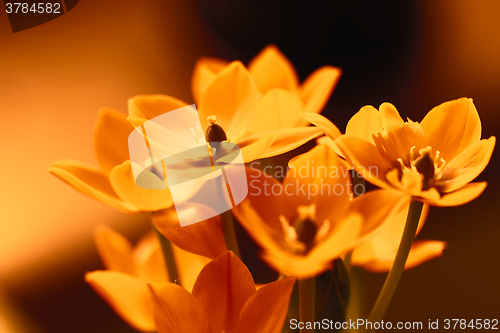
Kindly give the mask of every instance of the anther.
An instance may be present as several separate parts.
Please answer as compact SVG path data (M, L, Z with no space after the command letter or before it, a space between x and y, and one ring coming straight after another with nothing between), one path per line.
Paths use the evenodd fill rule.
M207 117L208 123L209 121L209 125L207 128L205 136L206 136L206 141L209 142L218 142L227 141L227 136L224 130L221 126L217 124L217 121L216 116L212 115L212 116Z

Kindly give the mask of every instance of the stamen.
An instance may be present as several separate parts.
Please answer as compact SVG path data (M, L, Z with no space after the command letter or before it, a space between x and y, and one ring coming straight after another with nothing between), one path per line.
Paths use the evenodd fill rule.
M285 239L289 244L298 240L295 228L292 227L287 219L282 215L279 215L279 220L282 226L283 230L285 234Z
M212 116L207 117L209 124L206 131L206 141L209 142L218 142L227 141L227 136L224 130L221 126L217 124L217 121L216 116L212 115Z
M430 155L432 149L429 145L428 147L420 149L419 153L421 156L414 161L413 164L418 172L423 175L423 181L422 190L428 190L430 187L430 181L434 178L435 170L434 161Z
M297 218L294 222L293 226L294 226L298 241L305 245L306 252L310 250L313 246L318 232L318 227L314 221L315 215L315 205L314 203L309 206L299 206L297 210L299 216Z

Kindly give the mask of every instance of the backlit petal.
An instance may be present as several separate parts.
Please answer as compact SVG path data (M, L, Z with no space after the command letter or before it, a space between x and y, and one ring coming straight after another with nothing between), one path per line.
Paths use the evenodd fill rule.
M383 118L380 112L372 106L364 106L350 119L347 125L346 130L346 134L351 134L362 138L370 143L374 144L373 138L373 134L376 134L382 131L383 127Z
M248 133L264 132L281 128L293 127L302 125L306 125L306 121L299 115L305 110L301 100L295 92L291 92L278 88L276 88L269 91L260 99L255 117L251 125L248 129Z
M446 247L446 243L442 241L430 240L420 240L413 243L407 260L405 265L405 269L410 269L430 260L441 256ZM392 267L396 253L395 251L390 258L385 260L382 258L364 263L361 267L369 271L378 273L383 272L388 272Z
M328 137L332 140L334 140L341 135L341 133L339 129L327 118L321 115L316 113L307 112L302 114L302 118L303 117L308 121L318 127L322 129Z
M94 239L99 254L105 268L109 270L114 270L131 275L135 275L135 269L132 257L132 247L129 241L119 234L115 232L108 227L100 224L94 231Z
M463 151L447 164L443 170L442 177L435 185L441 192L451 192L460 188L476 178L485 168L489 163L495 144L496 140L495 136L491 138L474 143Z
M323 272L324 270L315 269L314 267L320 267L321 263L325 268L329 266L332 261L351 249L355 244L362 230L363 224L363 218L361 215L353 214L348 214L331 232L324 241L316 245L307 257L306 257L311 266L311 269L307 269L302 268L300 272L294 273L299 275L294 275L300 278L307 278Z
M279 155L290 151L323 134L323 130L317 127L307 126L309 127L285 128L266 132L256 133L247 137L241 142L241 146L245 145L250 141L254 141L262 136L266 136L271 134L275 135L275 139L272 144L260 158L265 158Z
M404 122L399 113L395 107L395 106L390 103L384 103L379 106L379 111L382 116L383 120L383 125L384 129L388 130L392 130L397 128L401 126Z
M487 182L478 182L476 183L470 183L453 192L446 194L437 200L421 200L428 203L431 205L444 207L451 206L457 206L465 204L479 197L487 186Z
M174 245L173 248L175 259L178 264L179 277L182 285L187 291L191 292L193 288L195 282L200 272L206 264L210 262L210 259L185 251L181 249Z
M178 220L177 213L174 208L163 210L153 213L152 221L156 228L168 239L174 244L180 248L186 251L210 258L214 258L226 250L223 232L222 231L220 217L217 215L210 219L187 226L181 227ZM196 209L194 206L194 214Z
M363 237L357 242L361 242L373 236L373 233L381 231L381 227L383 227L383 223L390 219L400 211L402 206L408 205L408 197L400 192L398 191L378 190L374 190L366 193L353 199L348 211L346 215L353 214L360 215L363 219L363 224L360 236Z
M413 122L409 122L401 125L390 130L385 133L380 133L372 137L377 147L389 162L396 162L400 157L406 165L410 167L410 152L414 146L415 152L417 152L421 149L427 147L428 142L422 129L419 123Z
M346 158L346 160L354 165L357 172L365 179L375 185L384 188L390 189L391 187L386 183L385 176L392 168L388 161L381 156L378 150L374 145L359 137L347 134L340 137L334 141Z
M216 76L217 73L227 66L229 62L221 59L208 57L203 57L197 60L193 73L191 84L192 93L195 101L199 103L203 94L208 86Z
M410 201L410 197L407 197L406 202L403 202L392 215L387 217L377 233L364 243L356 247L353 252L351 260L353 265L360 266L368 265L371 263L382 263L386 261L394 260L396 253L398 249L406 222ZM420 231L424 224L429 210L429 205L424 205L419 222L417 233Z
M287 195L286 200L294 204L288 206L298 207L302 205L307 206L315 202L316 206L316 220L321 221L328 219L333 223L341 218L347 209L352 196L350 170L338 156L327 145L318 145L311 150L292 159L289 163L290 168L282 185L286 189L290 188L291 195Z
M241 149L241 153L245 163L251 162L257 159L261 159L267 152L270 148L276 139L278 135L274 133L266 133L265 137L256 135L251 138L253 139L246 140L238 144Z
M110 177L111 185L120 198L124 201L132 204L141 211L155 211L170 207L173 202L170 192L167 188L163 189L145 189L140 187L136 184L132 170L130 161L126 161L112 170ZM155 177L151 172L150 177Z
M299 84L298 76L293 65L288 58L287 59L275 45L269 45L251 60L248 66L250 72L257 85L259 91L265 94L270 90L276 88L280 88L291 92Z
M202 269L194 285L192 294L196 297L209 317L214 332L236 332L236 327L241 310L248 299L256 290L252 276L247 267L231 252L227 251L216 258Z
M481 139L481 123L476 109L471 99L463 98L459 99L447 102L433 108L424 118L421 123L430 145L441 152L441 157L448 161L450 161L461 152Z
M94 127L94 147L97 159L104 172L108 173L116 166L129 159L128 142L128 137L133 128L127 120L127 116L121 112L110 109L101 109L98 116L97 121Z
M206 129L208 125L207 117L214 115L217 117L217 122L225 131L228 137L235 137L240 134L244 128L249 128L256 112L259 98L258 91L254 81L246 69L239 61L235 61L219 72L207 88L201 99L199 107L199 114L202 128Z
M329 66L323 66L312 73L306 78L301 87L301 98L305 106L307 112L320 113L326 104L342 73L340 68Z
M133 251L133 256L136 267L136 276L146 282L155 283L159 283L168 282L169 280L160 244L158 239L154 233L150 232L141 239Z
M170 96L162 95L140 95L129 99L128 104L128 108L129 116L147 119L151 119L155 117L159 116L165 113L187 106L187 104L182 101Z
M256 292L248 299L243 308L239 320L236 332L241 333L280 333L287 315L291 294L296 279L288 277L265 285Z
M60 161L52 164L49 169L49 172L53 174L73 187L82 193L92 198L96 199L122 211L138 211L137 207L120 199L113 189L107 176L102 172L84 163L76 161Z
M282 228L279 220L279 216L291 217L297 214L286 205L287 201L284 200L286 195L283 191L281 183L277 181L274 177L265 172L266 168L263 171L256 168L252 166L246 168L246 172L248 185L248 194L244 201L249 205L237 205L232 210L243 226L249 230L257 228L258 221L250 218L250 213L245 210L250 206L256 211L260 217L269 227L277 232L281 232Z
M213 333L208 317L199 301L190 293L180 286L172 283L166 283L164 284L158 284L150 285L152 299L154 304L154 319L159 333Z
M146 283L141 280L120 272L108 271L97 271L85 274L85 280L115 311L122 319L135 328L141 331L148 332L156 331L153 316L153 305L150 294Z

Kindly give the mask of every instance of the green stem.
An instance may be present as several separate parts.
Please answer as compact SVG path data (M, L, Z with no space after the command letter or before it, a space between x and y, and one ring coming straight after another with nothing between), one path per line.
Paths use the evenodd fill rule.
M236 256L241 259L241 256L236 235L234 224L234 220L232 214L230 210L229 210L221 214L220 214L225 241L227 249L233 251Z
M400 279L403 273L407 258L414 240L418 225L423 206L422 202L412 200L410 204L406 223L399 248L392 267L388 274L381 291L373 308L368 318L368 321L373 322L379 322L383 318L396 289ZM369 330L370 333L375 330Z
M315 303L316 285L316 281L315 277L307 279L301 280L298 281L299 285L299 296L300 308L299 312L300 318L300 322L303 322L304 324L311 323L311 325L314 325L315 317ZM314 329L301 329L299 333L314 333Z
M153 225L153 229L158 238L160 243L168 274L170 282L175 283L180 285L180 280L176 264L172 246L171 242Z

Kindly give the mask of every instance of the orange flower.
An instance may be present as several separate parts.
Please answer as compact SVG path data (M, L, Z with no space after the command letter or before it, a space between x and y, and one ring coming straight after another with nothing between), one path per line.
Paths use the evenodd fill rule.
M381 104L379 111L370 106L363 107L358 113L351 118L347 127L346 134L335 139L335 135L329 134L335 140L332 148L340 150L347 160L352 162L357 172L371 183L382 188L399 190L417 200L437 206L452 206L464 204L478 197L486 187L486 182L468 184L481 173L489 162L496 141L495 137L481 140L481 123L476 109L471 99L461 98L440 105L432 109L424 118L421 123L410 121L404 122L395 107L388 103ZM326 128L323 121L319 126Z
M377 190L352 199L349 169L339 157L325 145L319 145L310 151L291 160L289 164L290 168L282 184L257 169L248 168L247 173L250 189L247 198L232 210L240 222L257 243L264 249L263 258L268 264L281 273L304 279L315 276L331 268L331 262L373 236L385 219L391 217L395 209L406 203L406 197L395 191Z
M100 296L109 303L112 308L129 324L140 331L156 331L153 315L153 303L146 283L162 283L168 281L168 277L159 242L155 236L151 233L142 238L136 247L132 248L131 244L124 237L108 228L102 226L96 229L95 236L96 245L106 270L87 273L85 279ZM188 290L192 290L196 278L201 270L209 261L208 259L186 252L174 246L174 255L178 264L179 274L182 286Z
M266 49L252 61L249 72L240 62L236 61L224 66L217 66L222 62L211 59L201 59L197 65L193 79L193 93L199 105L199 114L203 131L208 127L208 116L216 116L217 123L223 127L230 141L239 145L245 162L281 154L290 151L320 135L322 131L316 127L306 126L307 122L300 115L303 111L320 112L327 100L340 75L340 70L329 66L322 67L315 72L300 87L293 65L273 46ZM133 129L146 121L173 110L186 106L188 104L169 96L153 95L151 96L138 96L129 100L129 123L120 112L108 109L101 110L94 131L94 144L101 171L85 163L74 161L60 161L52 164L49 171L81 192L125 212L157 211L172 206L172 199L168 189L144 189L136 185L133 175L128 150L128 137ZM170 140L172 145L180 145L174 140Z
M154 284L150 286L154 302L154 315L157 328L159 333L217 333L221 332L230 333L281 332L287 313L291 294L295 280L291 278L287 278L270 283L257 290L252 277L246 266L231 252L225 252L204 267L200 273L191 293L176 284Z
M95 151L101 170L82 162L76 161L61 161L53 163L48 171L84 194L107 204L122 211L129 212L155 211L172 206L172 198L168 189L154 190L144 189L136 185L129 160L128 141L128 136L134 128L127 120L125 115L117 111L109 109L102 109L99 113L93 133Z
M409 206L408 204L404 204L398 209L396 213L387 219L380 228L378 233L364 243L359 245L353 250L350 263L354 266L359 266L369 271L376 272L388 272L392 266L400 243L404 228ZM413 243L406 263L405 270L419 265L428 260L441 256L446 246L446 242L434 240L418 240ZM417 234L420 232L425 222L429 209L429 205L424 205L418 226Z
M237 128L229 137L240 134L244 127L245 131L238 144L242 147L263 136L275 135L270 145L261 151L257 158L271 157L291 150L319 135L315 128L306 126L308 122L299 115L304 112L320 113L341 76L341 69L330 66L321 67L314 72L300 86L298 76L292 63L273 45L269 45L250 61L247 72L239 62L229 63L223 60L211 58L201 58L197 63L193 74L192 85L193 96L200 109L200 117L203 123L208 115L213 114L217 116L218 121L224 129L232 127L236 124ZM221 103L224 95L243 96L232 99L236 101L244 97L251 100L255 109L253 113L247 110L244 118L237 112L238 108L232 103ZM251 162L257 154L249 154L243 154L245 162Z

